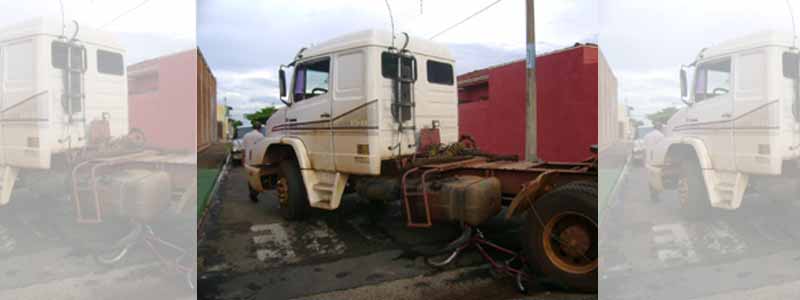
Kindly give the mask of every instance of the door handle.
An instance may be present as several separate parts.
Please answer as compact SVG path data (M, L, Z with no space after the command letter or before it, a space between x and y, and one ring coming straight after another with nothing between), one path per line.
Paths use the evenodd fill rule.
M687 122L696 122L699 120L696 118L687 118Z
M320 115L320 118L330 118L331 115L328 113L324 113Z
M290 118L285 121L289 122L295 122L298 120L295 118Z
M725 113L720 116L723 118L730 118L732 115L729 113Z

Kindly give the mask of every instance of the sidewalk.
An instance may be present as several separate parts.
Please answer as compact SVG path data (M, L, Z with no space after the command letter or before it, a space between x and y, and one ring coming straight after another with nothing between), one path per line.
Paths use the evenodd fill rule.
M197 159L197 199L198 203L197 208L198 219L202 217L203 212L206 208L209 197L214 188L218 177L227 158L230 147L230 143L216 143L208 147L198 154Z

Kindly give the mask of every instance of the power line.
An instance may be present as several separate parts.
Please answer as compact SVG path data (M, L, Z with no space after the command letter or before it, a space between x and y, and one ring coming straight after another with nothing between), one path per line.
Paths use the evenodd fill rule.
M130 13L139 8L150 1L151 0L145 0L140 3L134 7L128 10L117 16L110 21L103 25L98 28L101 29L113 23L124 16Z
M433 39L446 32L462 24L472 18L483 12L502 1L503 0L496 0L490 4L474 13L466 18L453 25L430 37L430 39Z

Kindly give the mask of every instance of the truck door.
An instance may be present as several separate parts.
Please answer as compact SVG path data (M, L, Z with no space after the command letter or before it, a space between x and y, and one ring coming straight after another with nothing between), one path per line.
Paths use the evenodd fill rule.
M734 106L733 89L733 74L731 58L727 57L700 63L696 71L693 99L694 103L687 110L685 125L676 128L690 135L695 136L704 141L712 160L713 167L718 170L735 170L735 151L733 133L733 110Z
M285 121L288 128L285 136L293 136L302 140L307 150L313 169L334 171L332 144L331 115L331 105L332 93L328 93L331 88L331 57L325 57L302 62L296 64L291 92L292 106L286 109Z
M768 64L766 49L760 48L737 55L735 62L736 78L734 112L734 133L736 156L736 166L739 171L748 173L779 174L782 166L782 158L779 153L780 149L777 137L780 133L780 100L767 97L767 88L775 77L768 77L766 69ZM786 88L778 91L787 93L778 95L791 99L794 95L793 87L794 83L792 78L785 79L780 72L775 72L778 77L777 83L781 84L787 82ZM796 70L798 66L794 65L790 70ZM794 116L788 115L789 121ZM781 54L777 57L783 58ZM793 64L798 63L794 60Z
M23 166L35 165L38 158L37 154L40 135L39 115L38 114L40 97L44 92L35 90L36 84L36 68L35 45L34 40L28 39L11 43L0 47L0 81L0 134L0 164Z
M370 156L377 152L377 149L370 149L370 131L377 131L376 117L378 104L376 100L369 101L366 97L366 89L367 55L363 48L352 51L336 54L336 60L332 110L334 119L332 123L334 138L334 158L336 171L354 174L363 174L370 173L370 167L378 164L370 164ZM373 119L368 118L373 114Z

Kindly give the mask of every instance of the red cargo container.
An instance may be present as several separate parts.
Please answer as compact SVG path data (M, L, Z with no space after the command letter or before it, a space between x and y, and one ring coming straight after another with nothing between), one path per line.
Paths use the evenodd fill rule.
M130 128L142 130L146 139L146 146L163 149L195 151L196 147L197 89L196 68L198 57L196 49L190 50L137 63L128 67L128 84Z
M590 146L597 144L598 82L597 74L598 60L597 45L576 45L576 46L540 55L536 58L537 86L537 108L538 156L540 160L571 162L581 161L591 156ZM523 160L525 151L526 64L525 59L471 72L458 76L459 98L459 134L468 134L474 138L479 148L486 152L498 154L516 154Z

